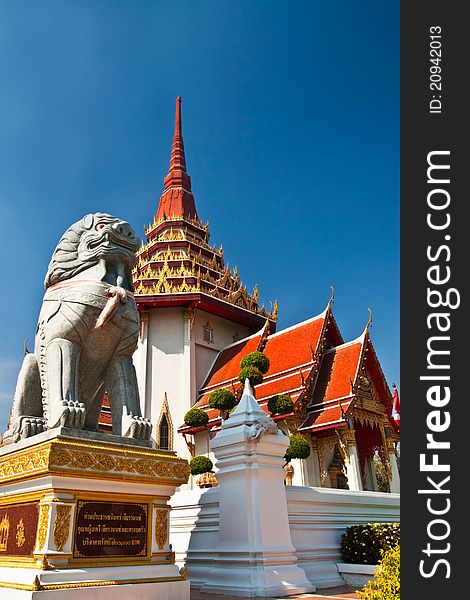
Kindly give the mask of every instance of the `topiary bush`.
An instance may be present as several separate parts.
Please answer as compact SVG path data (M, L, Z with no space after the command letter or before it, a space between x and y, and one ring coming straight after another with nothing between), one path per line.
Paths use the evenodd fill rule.
M272 397L268 402L267 406L269 411L273 414L286 414L292 412L294 408L294 404L290 397L286 394L280 394Z
M189 464L191 474L196 475L212 471L213 463L208 457L204 456L197 456L192 458Z
M248 377L251 386L255 386L263 382L263 375L257 367L253 366L246 366L241 369L238 378L243 384Z
M206 412L201 409L197 407L193 407L187 412L184 417L184 423L191 427L198 427L207 425L209 418Z
M222 388L213 391L208 398L208 404L210 408L216 409L222 412L230 410L236 405L236 400L235 396L231 391L226 388Z
M400 543L400 523L371 523L364 525L357 525L346 528L346 533L341 536L341 550L344 561L348 563L367 564L377 564L381 557L381 551L385 551L396 546Z
M309 457L310 453L310 446L307 440L300 434L295 434L290 437L290 444L288 448L284 457L287 463L288 462L293 459L305 459Z
M363 600L400 600L400 545L382 552L382 557L378 564L375 574L375 579L368 582L367 586L362 590L357 591L359 598Z
M270 364L269 358L261 352L256 351L246 355L240 362L240 368L243 369L246 367L256 367L262 374L266 374L268 372Z

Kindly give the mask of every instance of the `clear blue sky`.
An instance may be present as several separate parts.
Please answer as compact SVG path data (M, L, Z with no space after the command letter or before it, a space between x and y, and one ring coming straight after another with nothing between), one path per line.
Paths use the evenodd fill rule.
M225 256L249 288L258 283L262 303L279 298L279 329L308 318L324 310L333 284L336 290L334 313L346 341L360 335L368 318L367 306L373 307L374 319L371 335L389 384L399 378L399 1L300 1L252 0L108 1L94 0L25 2L18 0L0 2L0 213L3 264L0 315L0 424L3 432L23 352L23 339L29 337L32 346L46 268L57 241L67 227L88 212L107 211L128 220L143 238L143 225L152 220L168 167L176 95L183 96L183 127L188 167L201 220L210 222L211 242L224 245Z

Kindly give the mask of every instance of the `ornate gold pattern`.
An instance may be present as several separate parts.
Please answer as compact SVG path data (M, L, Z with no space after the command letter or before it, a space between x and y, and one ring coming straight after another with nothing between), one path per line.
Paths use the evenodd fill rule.
M218 481L215 473L211 472L201 473L197 478L196 482L199 487L203 488L214 487L218 487Z
M337 430L337 434L342 443L347 447L356 445L355 431L352 429L339 429L341 430Z
M0 551L6 551L7 549L9 535L10 523L8 516L8 514L5 514L0 524Z
M363 410L358 409L354 408L351 415L354 420L359 422L362 426L365 423L370 425L372 427L378 427L383 428L383 420L384 422L383 416Z
M70 526L70 521L71 505L61 504L56 507L55 518L53 528L53 537L57 551L61 552L69 536Z
M329 450L329 451L333 453L338 441L336 436L330 436L318 439L318 451L320 470L321 485L323 486L325 482L328 475L328 469L329 465L325 465L325 452Z
M145 230L148 241L138 250L136 264L133 272L135 295L144 295L175 294L202 292L276 321L278 309L277 301L272 304L269 314L263 306L258 306L259 292L256 286L251 295L241 282L236 268L231 271L225 266L222 246L218 250L209 244L209 233L207 225L203 227L199 221L174 215L149 225ZM166 243L167 248L162 248L162 242Z
M13 478L17 475L22 475L26 472L38 471L42 469L46 469L48 465L49 452L49 448L44 448L40 449L32 448L30 451L20 452L11 457L8 454L0 458L0 481L6 481Z
M173 455L164 454L154 450L129 448L107 444L90 443L89 441L70 441L54 439L11 455L6 455L0 458L0 483L37 475L47 472L59 472L64 476L69 475L95 477L110 479L130 479L139 480L149 478L185 484L189 476L189 467L187 462Z
M37 534L37 543L36 550L41 551L46 541L48 529L50 508L50 504L40 504L40 511L38 523Z
M163 549L167 539L168 535L168 510L164 509L157 509L156 512L155 537L155 540L157 544L159 549Z
M25 531L24 524L22 519L21 518L17 525L16 534L16 544L18 548L21 548L24 544L26 540L25 535Z

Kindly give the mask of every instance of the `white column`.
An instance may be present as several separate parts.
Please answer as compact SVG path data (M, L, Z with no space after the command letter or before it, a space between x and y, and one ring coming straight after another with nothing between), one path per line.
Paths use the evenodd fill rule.
M356 443L354 430L350 429L345 430L340 430L340 436L347 449L347 468L348 486L351 491L358 491L363 489L359 458Z
M395 446L393 440L387 439L386 442L386 447L388 455L388 459L390 463L391 471L389 475L390 493L400 493L400 475L398 467Z
M194 339L192 334L193 326L195 319L195 309L186 309L184 312L184 329L183 333L184 355L184 400L185 404L184 413L188 411L191 407L196 398L195 363L195 354L194 350L195 346Z
M288 437L283 434L260 407L253 396L247 379L243 396L239 404L211 443L217 461L219 486L220 514L217 554L201 592L216 593L248 597L274 597L312 592L316 589L307 579L305 573L296 563L295 550L291 542L284 482L283 457L289 444Z
M138 384L142 414L147 418L151 418L151 412L150 401L147 397L147 364L149 359L148 356L148 335L149 313L143 310L140 314L140 333L137 354L137 363L136 368Z
M310 442L311 448L311 454L307 461L309 472L309 486L321 486L321 482L320 465L318 449L318 442L316 438L311 438Z

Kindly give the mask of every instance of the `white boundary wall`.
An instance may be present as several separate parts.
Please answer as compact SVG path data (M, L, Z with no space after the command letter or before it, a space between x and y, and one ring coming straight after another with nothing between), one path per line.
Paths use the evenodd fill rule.
M341 535L347 526L372 522L399 522L399 495L385 493L291 486L286 486L290 531L292 543L296 550L297 563L305 572L310 582L317 587L330 587L344 583L336 568L336 563L342 562L339 548ZM172 509L171 514L170 541L176 554L176 562L181 566L188 565L191 587L198 588L203 585L217 553L219 514L219 488L180 491L173 495L170 502Z

